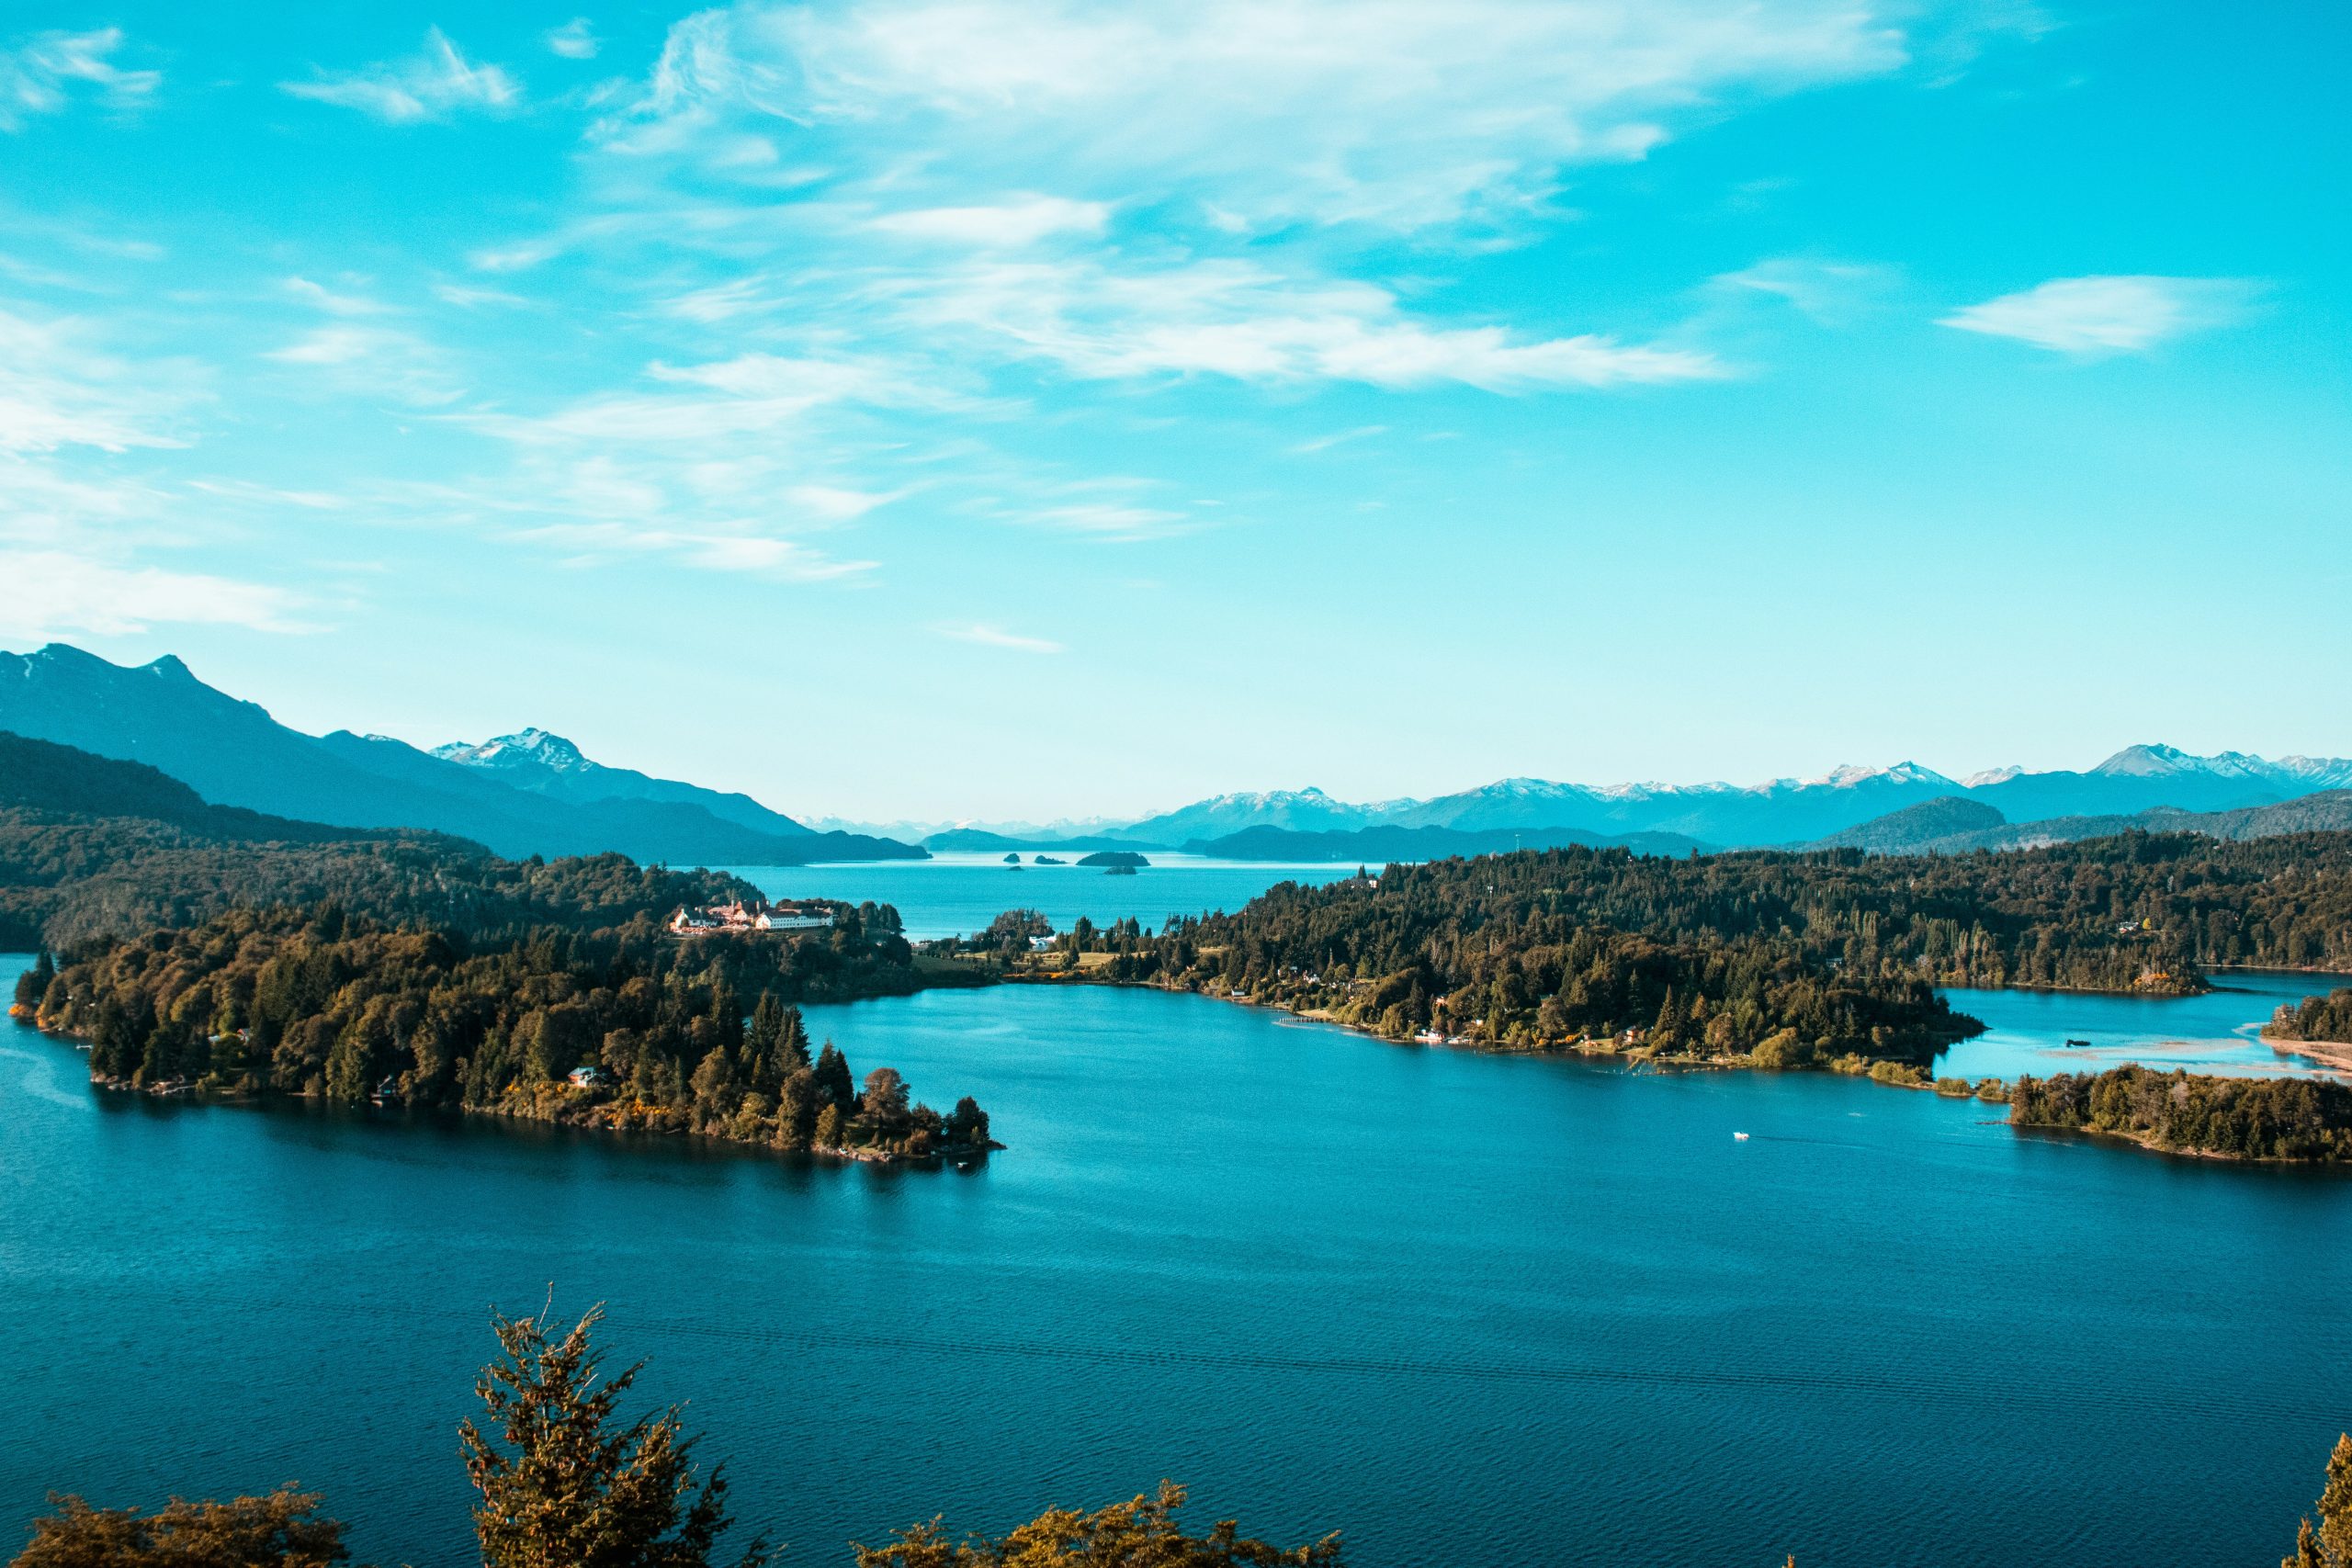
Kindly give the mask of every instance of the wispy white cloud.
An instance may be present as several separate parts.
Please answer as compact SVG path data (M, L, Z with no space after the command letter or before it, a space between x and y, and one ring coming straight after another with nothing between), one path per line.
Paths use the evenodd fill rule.
M274 632L305 631L295 597L281 588L209 574L129 564L66 550L0 549L0 580L9 583L9 592L0 595L0 635L31 642L73 633L114 636L141 633L157 625L231 625Z
M36 319L0 309L0 452L38 453L81 446L116 454L135 447L167 447L187 444L175 428L176 416L187 399L183 372L169 367L130 365L93 346L87 324L72 319Z
M626 522L563 521L511 530L512 539L556 550L571 567L594 568L618 560L662 556L692 568L734 575L753 575L784 581L816 582L855 577L875 570L877 562L839 558L802 541L752 531L707 532L664 526L639 518Z
M1060 170L1091 196L1191 193L1246 224L1352 221L1408 230L1541 206L1566 164L1638 158L1713 103L1892 71L1907 58L1902 33L1862 5L1800 0L1595 0L1545 6L1473 0L1441 7L1403 0L1170 0L1107 8L1064 0L852 0L830 5L748 4L698 14L675 28L632 123L614 131L641 146L668 145L739 110L807 124L854 126L863 139L920 145L934 169L1001 178L1008 164Z
M882 233L984 249L1023 248L1057 234L1100 235L1105 231L1111 204L1038 196L989 205L932 208L891 213L874 219L869 227Z
M720 360L649 366L639 386L597 393L533 411L472 411L438 416L503 446L508 464L468 478L399 489L379 499L379 507L484 528L584 567L652 556L692 569L813 583L872 573L877 563L820 548L810 536L846 531L907 492L862 482L857 468L876 442L864 424L879 410L974 408L916 367L877 358L749 353Z
M437 27L428 29L421 53L399 60L380 62L349 72L320 72L314 80L280 82L281 90L299 97L352 108L390 123L440 120L460 112L501 110L519 101L521 86L499 65L471 62Z
M417 407L446 406L462 395L462 389L452 377L446 355L434 344L411 333L387 326L336 321L304 331L289 342L261 355L265 360L319 372L338 392L370 399L387 399Z
M1371 283L1322 280L1295 283L1251 263L1216 260L1148 272L1122 272L1093 261L983 263L954 272L909 277L899 284L908 313L925 325L976 327L1082 378L1113 378L1160 375L1211 375L1254 381L1344 380L1398 389L1453 383L1499 392L1565 387L1601 388L1719 378L1724 369L1702 350L1621 343L1599 333L1533 339L1496 325L1442 326L1413 319L1387 290Z
M1384 424L1373 424L1334 433L1295 444L1288 449L1292 455L1302 456L1313 455L1343 445L1385 434L1390 427Z
M1114 541L1136 541L1161 537L1182 529L1190 518L1186 513L1127 502L1114 501L1082 501L1056 504L1042 504L1015 508L1008 514L1024 524Z
M526 299L511 291L443 283L433 286L434 296L446 303L469 310L492 306L506 308L525 307L532 303Z
M2188 333L2229 324L2242 316L2254 288L2242 279L2125 275L2054 278L2030 288L1962 309L1939 320L1939 324L1973 333L2016 339L2051 351L2081 357L2145 352Z
M163 81L160 71L124 70L110 60L123 46L124 36L120 28L108 28L84 32L43 31L12 47L0 48L0 131L16 131L31 117L62 111L76 90L87 90L111 109L129 109L147 101Z
M544 34L548 51L560 57L574 60L594 59L599 51L600 43L590 19L581 16Z
M388 313L389 307L371 298L358 293L332 290L315 281L300 276L290 276L284 281L287 292L302 302L329 314L343 316L364 316Z
M1039 655L1059 654L1067 650L1065 645L1053 640L1013 633L989 622L941 624L933 628L938 635L955 640L992 648Z
M1789 256L1767 258L1737 271L1720 275L1712 281L1717 290L1776 298L1813 321L1827 326L1844 325L1880 304L1896 281L1893 269L1875 264Z

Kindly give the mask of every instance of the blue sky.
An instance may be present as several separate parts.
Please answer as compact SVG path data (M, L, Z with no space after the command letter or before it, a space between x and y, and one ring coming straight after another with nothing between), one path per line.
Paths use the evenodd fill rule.
M748 790L788 810L869 818L1140 812L1220 790L1315 784L1355 798L1436 793L1504 776L1745 780L1912 757L1940 769L2086 765L2123 744L2350 752L2352 135L2339 80L2352 30L2343 8L1976 5L1289 0L1072 7L1041 0L858 0L705 9L314 5L15 6L0 21L0 647L63 639L127 661L167 652L303 728L357 728L428 744L543 724L606 761Z

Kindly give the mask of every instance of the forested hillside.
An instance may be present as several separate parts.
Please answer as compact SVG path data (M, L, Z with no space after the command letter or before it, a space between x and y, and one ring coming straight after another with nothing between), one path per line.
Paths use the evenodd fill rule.
M586 928L618 923L637 913L756 893L749 886L724 874L640 867L616 853L542 863L502 861L469 841L433 833L343 829L209 805L187 786L150 767L0 732L0 949L65 948L95 940L196 923L234 908L339 899L351 911L391 921L424 920L474 933L538 925Z
M1330 1015L1399 1037L1431 1029L1492 1043L1537 1044L1644 1030L1665 1041L1748 1052L1792 1030L1796 1048L1918 1061L1956 1027L1928 993L1930 985L2038 985L2167 993L2199 987L2201 967L2226 963L2352 967L2352 834L2318 834L2241 843L2143 834L2026 852L1903 859L1846 852L1656 858L1576 848L1399 867L1315 889L1285 883L1235 914L1179 921L1157 936L1125 928L1085 939L1112 958L1103 975L1247 996Z

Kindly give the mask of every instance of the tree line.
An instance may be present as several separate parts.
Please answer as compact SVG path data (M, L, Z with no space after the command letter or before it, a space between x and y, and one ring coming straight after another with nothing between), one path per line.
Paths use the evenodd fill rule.
M2352 833L2318 833L2230 844L2193 835L2134 834L2031 850L1891 858L1849 851L1643 857L1619 848L1569 847L1391 867L1317 886L1283 883L1235 913L1173 919L1156 933L1127 923L1065 937L1064 946L1106 955L1086 976L1210 990L1323 1013L1395 1038L1436 1031L1498 1044L1532 1046L1634 1034L1667 1049L1758 1055L1784 1066L1832 1055L1919 1063L1973 1025L1934 1001L1934 987L2041 986L2174 995L2203 988L2205 969L2223 964L2352 965ZM1009 959L1026 930L995 929L962 949Z
M2062 1074L2046 1078L2020 1077L2009 1089L2010 1121L2013 1125L2083 1130L2128 1137L2159 1150L2251 1160L2352 1162L2352 1089L2331 1080L2302 1078L2231 1078L2128 1065L2094 1075Z
M728 1558L718 1542L734 1529L724 1461L702 1469L677 1406L627 1420L621 1405L643 1362L608 1372L595 1336L601 1306L563 1329L545 1312L532 1318L492 1317L499 1351L475 1383L483 1419L459 1422L458 1450L477 1500L471 1513L483 1568L707 1568ZM854 1568L1344 1568L1340 1534L1289 1548L1240 1535L1233 1519L1192 1535L1181 1518L1185 1490L1164 1481L1157 1493L1092 1510L1053 1508L1001 1535L953 1536L939 1517L899 1530L880 1546L850 1545ZM10 1568L334 1568L349 1561L345 1524L321 1512L322 1497L289 1485L266 1496L170 1505L154 1511L93 1507L78 1495L56 1495ZM2339 1437L2327 1461L2323 1490L2280 1568L2352 1568L2352 1435ZM763 1568L775 1559L764 1536L755 1536L730 1556L737 1568Z
M87 1041L94 1081L147 1090L313 1097L342 1105L378 1100L606 1128L696 1133L787 1150L919 1156L989 1146L989 1118L967 1096L945 1115L912 1100L902 1077L886 1066L858 1082L831 1042L813 1055L797 1004L907 992L923 984L892 908L839 905L829 933L681 942L665 935L649 911L594 931L555 926L480 935L433 925L390 926L328 901L305 909L235 909L187 929L159 931L51 962L44 953L17 991L41 1028Z
M2282 1004L2261 1032L2265 1038L2306 1042L2352 1043L2352 987L2336 989L2326 995L2309 998L2300 1004Z

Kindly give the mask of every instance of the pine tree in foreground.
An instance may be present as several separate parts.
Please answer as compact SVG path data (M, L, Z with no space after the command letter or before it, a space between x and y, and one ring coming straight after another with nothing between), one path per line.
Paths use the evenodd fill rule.
M559 1338L549 1338L548 1316L514 1319L493 1314L493 1328L504 1355L486 1367L476 1389L503 1444L467 1419L459 1427L467 1472L482 1497L474 1513L484 1568L708 1568L715 1540L729 1526L723 1463L696 1489L692 1438L684 1438L677 1407L620 1426L616 1410L643 1362L606 1378L591 1333L604 1314L599 1304ZM744 1568L759 1568L769 1557L763 1540L755 1539L739 1560Z
M2320 1518L2316 1530L2308 1516L2301 1521L2295 1553L2282 1560L2281 1568L2352 1568L2352 1433L2340 1435L2328 1461L2324 1485L2315 1509Z

